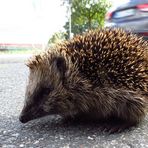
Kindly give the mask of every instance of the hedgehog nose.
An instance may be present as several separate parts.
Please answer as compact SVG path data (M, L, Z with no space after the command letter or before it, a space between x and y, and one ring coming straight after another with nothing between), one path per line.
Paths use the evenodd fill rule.
M19 121L23 123L26 123L28 121L25 116L21 115L19 117Z

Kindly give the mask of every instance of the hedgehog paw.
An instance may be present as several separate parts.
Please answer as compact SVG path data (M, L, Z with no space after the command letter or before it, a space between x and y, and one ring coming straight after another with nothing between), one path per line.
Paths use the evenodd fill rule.
M120 133L130 128L132 125L127 123L123 123L125 124L121 124L115 125L105 124L101 127L101 131L102 131L109 134Z

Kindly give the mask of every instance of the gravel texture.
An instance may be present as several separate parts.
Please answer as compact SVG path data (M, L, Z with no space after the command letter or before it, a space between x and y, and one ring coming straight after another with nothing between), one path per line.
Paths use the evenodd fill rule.
M23 105L26 81L27 81L28 70L23 63L10 63L8 64L0 64L0 147L5 148L14 148L18 147L23 148L23 147L28 148L36 148L38 147L43 148L47 147L52 148L108 148L148 148L148 115L145 119L139 126L128 131L119 134L115 134L109 135L100 131L98 126L94 124L93 125L89 124L67 124L63 123L59 116L53 116L47 117L29 122L27 124L23 124L18 121L18 116L20 112Z

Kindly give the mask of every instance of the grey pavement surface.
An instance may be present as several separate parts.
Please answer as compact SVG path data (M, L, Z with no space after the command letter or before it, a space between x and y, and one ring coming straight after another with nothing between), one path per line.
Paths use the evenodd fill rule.
M72 148L132 148L148 148L148 115L145 119L139 126L129 131L124 132L119 134L115 134L109 135L100 131L98 126L94 124L67 124L63 123L61 119L57 116L51 116L29 122L27 124L23 124L19 122L18 117L22 107L24 98L25 88L26 83L27 79L28 71L27 67L22 63L6 63L4 64L0 64L0 147L5 148L15 148L19 147L32 148Z
M31 55L32 54L0 54L0 63L13 63L11 62L15 63L18 63L26 61Z

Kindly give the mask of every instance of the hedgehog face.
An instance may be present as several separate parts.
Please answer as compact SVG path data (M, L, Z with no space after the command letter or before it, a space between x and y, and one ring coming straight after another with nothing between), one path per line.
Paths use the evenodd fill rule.
M72 110L75 110L73 104L72 106L71 101L72 97L67 89L66 90L65 83L65 76L68 70L67 69L66 62L64 58L62 57L54 57L51 61L46 62L41 66L37 66L33 68L30 68L30 70L29 81L26 89L25 100L24 106L19 119L23 123L25 123L36 118L42 117L46 115L56 114L60 114L62 115L66 114L66 111L72 112Z

